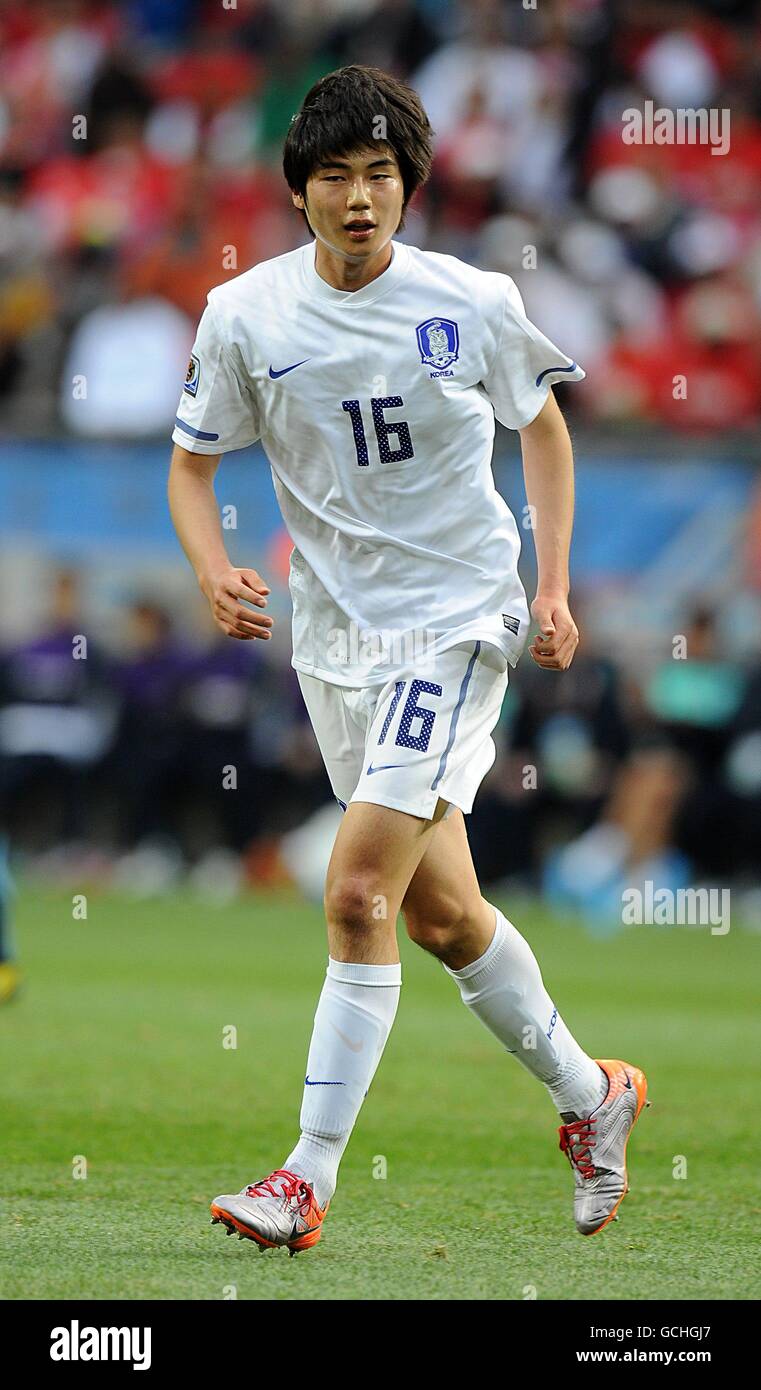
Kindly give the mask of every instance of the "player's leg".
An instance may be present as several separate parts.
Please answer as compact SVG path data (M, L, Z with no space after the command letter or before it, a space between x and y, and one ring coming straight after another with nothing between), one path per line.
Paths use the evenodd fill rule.
M396 923L402 900L421 861L430 848L437 828L448 806L440 800L432 818L427 820L375 803L351 801L338 831L327 872L324 899L330 953L333 959L372 963L399 962Z
M401 972L395 926L407 886L432 839L446 807L442 801L430 821L377 804L351 802L339 830L326 877L325 910L328 928L329 960L310 1043L301 1113L301 1136L284 1166L308 1179L321 1206L335 1191L339 1163L378 1065L395 1018L401 987Z
M342 697L340 705L350 719L338 741L333 731L325 735L324 700L338 708L337 697L308 683L302 688L338 799L353 723L362 729L362 756L351 773L355 784L328 866L325 891L330 957L311 1042L301 1116L302 1135L285 1165L313 1182L316 1194L331 1195L336 1183L338 1165L387 1040L398 1002L401 977L396 936L397 916L412 877L451 808L438 788L445 777L458 726L465 729L463 710L468 701L478 711L489 700L488 687L499 666L479 661L480 643L471 641L447 652L419 674L411 669L408 678L393 678L380 691ZM489 751L466 747L464 755L476 770L489 766Z
M452 806L450 815L443 820L413 875L402 903L402 911L409 938L453 969L463 968L483 955L494 937L495 909L482 895L472 858L463 814L459 807Z
M498 909L482 897L471 857L463 813L458 809L438 829L408 887L402 907L410 938L440 959L457 983L464 1002L505 1047L545 1084L559 1112L572 1111L587 1115L603 1099L608 1083L599 1065L582 1050L567 1028L544 985L539 965L528 943Z
M396 1014L402 980L395 925L405 890L447 805L436 798L430 820L373 803L351 802L336 839L326 880L325 903L330 951L326 976L314 1020L301 1106L299 1139L281 1169L238 1193L221 1196L212 1203L213 1217L264 1247L287 1244L292 1253L316 1243L337 1178L338 1165L377 1067ZM364 692L347 692L300 675L307 705L337 798L346 806L363 763L365 738L377 699Z
M537 961L528 944L501 912L482 898L468 844L464 818L459 810L439 826L409 885L402 908L410 938L437 957L458 984L464 1003L514 1056L545 1085L562 1118L561 1147L569 1157L575 1178L574 1211L578 1231L593 1235L613 1219L628 1188L625 1154L630 1131L646 1099L647 1083L640 1069L618 1060L595 1060L587 1055L573 1037L546 990Z

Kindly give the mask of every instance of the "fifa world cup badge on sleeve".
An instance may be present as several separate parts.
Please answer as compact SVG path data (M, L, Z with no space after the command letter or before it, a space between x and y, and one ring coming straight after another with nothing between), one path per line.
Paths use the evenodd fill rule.
M198 388L200 376L200 362L198 358L195 354L191 354L188 365L183 389L192 396L196 396Z
M443 318L438 317L429 319L418 325L416 331L421 360L424 365L434 368L429 375L433 378L443 376L451 377L455 374L450 370L453 363L457 361L459 353L459 330L456 322Z

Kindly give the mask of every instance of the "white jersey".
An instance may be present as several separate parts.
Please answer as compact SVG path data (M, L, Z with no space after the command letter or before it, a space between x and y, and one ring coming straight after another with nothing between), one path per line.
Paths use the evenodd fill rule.
M582 379L585 373L527 320L517 288L507 275L479 270L455 258L394 243L390 266L358 292L336 290L318 275L312 243L263 263L212 290L199 325L172 439L190 451L215 455L262 441L286 529L293 540L289 581L293 605L293 667L344 686L384 684L419 651L433 657L470 637L491 644L514 666L530 626L526 598L517 567L521 541L514 517L494 486L491 462L496 419L515 430L532 422L555 381Z

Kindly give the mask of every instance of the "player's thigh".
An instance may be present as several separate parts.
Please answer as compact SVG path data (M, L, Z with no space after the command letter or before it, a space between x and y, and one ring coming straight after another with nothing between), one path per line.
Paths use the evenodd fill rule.
M454 930L464 922L477 919L482 910L482 896L471 854L464 815L459 808L454 808L452 814L440 824L431 839L410 881L402 901L402 910L409 937L423 944L430 934Z
M355 688L345 688L297 670L297 677L310 721L334 795L344 811L355 786L363 765L366 733L366 718L363 702L363 691Z
M325 904L328 915L337 912L343 915L366 912L374 903L383 909L383 917L395 923L402 901L411 879L441 825L442 818L448 809L447 803L439 800L434 816L428 820L378 804L358 801L350 803L344 815L335 841L326 876ZM376 904L379 894L383 903Z

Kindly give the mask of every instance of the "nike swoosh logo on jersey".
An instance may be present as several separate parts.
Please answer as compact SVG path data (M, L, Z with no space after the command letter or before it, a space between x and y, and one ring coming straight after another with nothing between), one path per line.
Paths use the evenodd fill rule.
M269 375L271 379L276 380L311 360L312 359L304 359L283 369L277 371L273 369L271 364L269 368Z
M305 1078L305 1084L308 1085L345 1085L344 1081L310 1081L308 1074Z
M402 764L392 764L390 765L381 765L373 767L372 765L368 766L367 775L371 775L371 774L381 770L386 770L392 768L402 767Z
M338 1035L349 1049L355 1053L359 1053L363 1047L363 1040L360 1039L358 1042L352 1042L343 1032L339 1027L332 1022L332 1026Z

